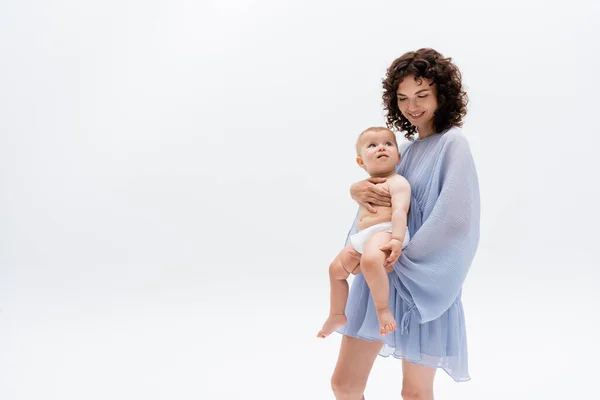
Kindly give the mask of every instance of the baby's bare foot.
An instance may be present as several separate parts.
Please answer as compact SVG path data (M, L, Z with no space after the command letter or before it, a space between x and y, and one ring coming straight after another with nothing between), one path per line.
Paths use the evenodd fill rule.
M376 312L380 325L380 334L383 336L394 331L396 328L396 322L389 308L387 307L375 311Z
M344 314L331 314L325 322L322 328L317 335L318 338L324 338L331 334L337 328L345 324L346 324L347 320Z

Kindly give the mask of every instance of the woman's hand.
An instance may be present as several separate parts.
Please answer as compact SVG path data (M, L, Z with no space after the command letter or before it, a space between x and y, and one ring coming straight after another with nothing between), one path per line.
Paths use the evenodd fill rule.
M377 186L376 184L385 182L386 178L374 178L372 177L353 184L350 190L351 197L360 205L366 208L370 212L375 213L378 211L372 206L380 206L391 207L391 199L388 189L381 186Z

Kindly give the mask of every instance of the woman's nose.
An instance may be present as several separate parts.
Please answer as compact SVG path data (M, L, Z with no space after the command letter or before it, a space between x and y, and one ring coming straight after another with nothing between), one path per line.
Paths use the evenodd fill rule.
M417 99L410 99L409 97L408 102L408 108L409 112L413 112L416 107Z

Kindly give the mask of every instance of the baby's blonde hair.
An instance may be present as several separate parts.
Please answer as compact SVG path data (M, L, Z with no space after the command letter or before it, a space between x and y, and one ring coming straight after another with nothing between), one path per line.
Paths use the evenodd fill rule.
M397 143L395 134L389 129L385 127L377 126L379 127L370 127L361 132L357 139L355 146L356 147L357 155L360 156L360 150L359 146L363 135L368 132L388 131L392 133L394 138L394 141L396 145L396 147L398 147L398 143Z

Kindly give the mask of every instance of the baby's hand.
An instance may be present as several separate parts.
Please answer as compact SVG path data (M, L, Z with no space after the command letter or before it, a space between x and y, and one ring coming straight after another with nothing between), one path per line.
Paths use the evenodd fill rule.
M385 245L380 247L380 251L381 250L385 252L390 251L390 255L386 259L385 267L388 267L394 264L398 259L402 251L402 242L397 239L392 239Z

